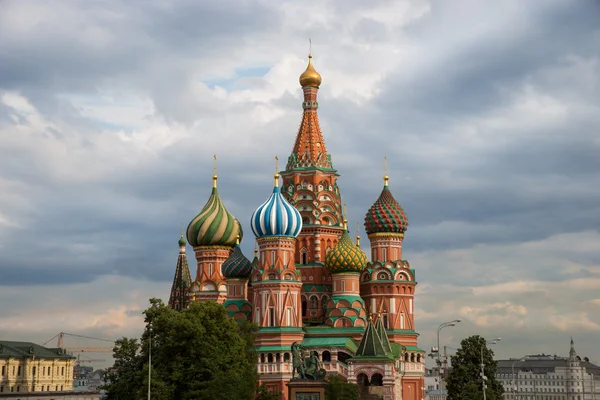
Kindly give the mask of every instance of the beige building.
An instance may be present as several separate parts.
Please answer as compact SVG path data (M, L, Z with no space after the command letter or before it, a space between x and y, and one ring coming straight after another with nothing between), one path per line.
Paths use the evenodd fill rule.
M66 353L64 349L56 348L47 348L30 342L0 341L0 393L31 392L52 392L69 391L73 389L73 372L75 357Z

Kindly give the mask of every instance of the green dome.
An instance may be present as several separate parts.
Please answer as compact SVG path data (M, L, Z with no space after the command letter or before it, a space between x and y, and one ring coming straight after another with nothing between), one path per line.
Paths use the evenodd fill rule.
M325 266L331 274L352 272L359 273L364 269L368 261L366 255L359 246L352 242L347 230L345 230L336 246L328 252L325 258Z
M215 174L213 177L214 183L211 195L203 209L200 212L189 224L187 230L187 236L188 242L192 247L203 246L223 246L234 247L238 236L241 242L243 234L239 221L231 214L227 210L223 204L218 194L216 183L217 179Z
M184 234L182 233L180 238L178 242L179 246L182 247L180 246L184 246L186 245L186 241L184 237Z

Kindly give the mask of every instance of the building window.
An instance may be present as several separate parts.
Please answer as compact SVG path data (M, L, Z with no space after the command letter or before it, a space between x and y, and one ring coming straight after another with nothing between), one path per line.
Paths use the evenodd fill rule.
M292 326L292 308L290 307L289 306L286 310L286 326Z
M17 373L18 376L22 375L21 374L21 366L18 366Z
M307 252L305 251L301 253L301 260L302 264L306 265L307 263Z
M213 264L211 263L209 263L209 270L208 275L209 277L212 276L213 272Z
M382 251L382 261L387 261L387 248L383 248Z
M275 325L275 311L273 307L270 307L269 310L269 326L274 327Z

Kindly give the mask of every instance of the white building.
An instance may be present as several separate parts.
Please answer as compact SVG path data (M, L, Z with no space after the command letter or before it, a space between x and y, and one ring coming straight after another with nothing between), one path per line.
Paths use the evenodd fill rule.
M553 356L528 356L521 360L498 360L497 378L504 386L505 393L504 398L508 400L600 400L600 367L591 363L586 359L582 360L576 353L573 340L571 339L570 353L568 358Z

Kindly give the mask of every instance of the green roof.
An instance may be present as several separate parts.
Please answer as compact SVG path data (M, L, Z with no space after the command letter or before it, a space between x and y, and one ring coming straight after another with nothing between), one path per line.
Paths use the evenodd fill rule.
M405 349L411 351L423 352L425 351L416 346L404 346Z
M289 346L258 346L260 347L255 347L256 352L273 352L290 351L291 353L291 347Z
M311 348L324 347L340 347L345 348L349 350L353 353L357 353L356 352L358 345L352 338L346 337L305 337L302 342L302 346Z
M76 359L73 356L68 354L64 349L56 348L47 348L31 342L5 341L0 341L0 358L31 358L35 357L39 359Z
M392 353L390 344L387 335L382 339L371 319L369 321L356 353L355 359L365 358L372 359L392 359L394 358Z
M314 293L316 294L320 292L331 292L331 285L321 285L315 284L305 283L303 284L303 288L304 294L310 295L308 294ZM311 291L314 287L317 291L315 292L311 292Z

